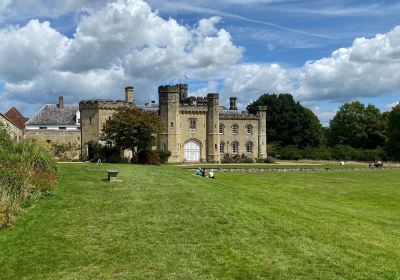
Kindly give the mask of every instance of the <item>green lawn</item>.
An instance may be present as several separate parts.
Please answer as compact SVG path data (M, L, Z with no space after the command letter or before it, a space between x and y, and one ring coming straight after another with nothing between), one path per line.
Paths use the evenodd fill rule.
M0 231L0 279L212 279L400 279L400 170L382 170L272 173L216 173L216 181L191 175L191 171L173 166L158 167L126 165L64 164L59 167L59 185L52 195L39 201L35 206L25 210L13 228ZM123 182L109 183L104 180L108 168L119 169Z

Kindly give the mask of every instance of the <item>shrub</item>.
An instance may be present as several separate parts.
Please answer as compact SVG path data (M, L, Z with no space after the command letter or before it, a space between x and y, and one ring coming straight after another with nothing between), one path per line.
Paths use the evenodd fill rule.
M264 163L268 163L271 164L276 163L276 159L274 157L270 156L267 157L267 158L263 160Z
M256 161L251 157L244 157L246 158L241 158L239 161L239 163L253 163Z
M143 150L138 153L137 162L141 164L147 164L156 165L160 165L160 158L158 154L154 151L150 150Z
M320 147L312 147L304 149L303 153L303 157L307 159L318 160L331 160L332 158L332 154L331 150L327 147L322 146Z
M155 152L159 155L160 159L160 162L163 163L167 163L170 156L171 156L171 152L168 150L156 150Z
M224 154L224 156L222 160L221 158L221 163L237 163L238 160L236 155L235 159L234 157L233 157L228 153Z
M271 143L267 144L267 154L272 156L272 157L276 158L280 156L280 152L281 148L278 143Z
M52 157L50 152L43 146L38 143L29 141L14 143L6 150L0 150L0 228L9 225L16 217L20 208L25 205L29 205L41 195L55 187L57 179L56 176L57 169L56 164Z
M290 145L282 148L281 147L280 155L281 159L292 160L298 160L302 158L303 157L302 153L303 152L296 147L297 146Z

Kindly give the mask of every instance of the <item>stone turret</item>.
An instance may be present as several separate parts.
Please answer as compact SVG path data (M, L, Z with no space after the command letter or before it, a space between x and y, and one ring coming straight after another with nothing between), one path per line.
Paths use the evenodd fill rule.
M267 146L266 119L267 107L265 106L260 106L259 105L257 114L258 118L258 143L259 147L258 149L259 153L258 157L261 158L267 158Z
M219 94L215 93L209 93L207 96L207 104L206 127L206 143L207 151L206 149L207 157L207 162L212 163L220 163L220 159L219 146L220 142L219 125Z
M171 151L171 155L169 159L170 162L178 162L180 158L179 153L180 155L181 149L180 144L180 133L179 129L180 125L179 121L180 89L178 85L173 86L161 86L158 88L159 98L159 112L161 121L163 126L163 130L161 134L160 141L160 149L167 150Z
M125 88L125 102L130 104L134 105L134 88L133 86L129 86Z

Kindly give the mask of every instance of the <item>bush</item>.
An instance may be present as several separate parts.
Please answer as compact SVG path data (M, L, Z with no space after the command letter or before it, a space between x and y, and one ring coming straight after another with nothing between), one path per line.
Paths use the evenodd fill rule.
M156 150L155 152L157 153L160 158L160 162L163 163L167 163L170 156L171 156L171 152L168 150Z
M0 227L8 226L16 217L21 207L30 205L35 200L42 195L55 187L57 180L56 175L57 169L56 164L47 148L34 141L23 141L25 142L14 143L6 150L0 150Z
M281 159L292 160L298 160L302 158L303 157L302 153L303 152L296 147L297 146L290 145L282 148L281 147L280 155Z
M251 157L244 157L246 158L241 158L239 161L239 163L253 163L256 161Z
M327 147L322 146L320 147L312 147L304 149L303 153L303 157L307 159L318 160L331 160L332 158L332 154L331 150Z
M230 157L232 156L228 153L226 153L225 155L224 153L224 157L221 159L221 163L237 163L237 156L236 158Z
M147 164L156 165L160 165L160 158L158 154L154 151L150 150L144 150L140 151L137 158L137 162L141 164Z
M262 162L271 164L276 163L276 159L274 157L270 156L269 156Z

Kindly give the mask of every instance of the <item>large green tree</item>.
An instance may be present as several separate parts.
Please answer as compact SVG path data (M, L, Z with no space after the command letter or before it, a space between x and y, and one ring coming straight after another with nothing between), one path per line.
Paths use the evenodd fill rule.
M314 146L318 146L321 142L323 137L323 130L319 120L312 111L304 107L298 102L296 102L291 94L264 94L257 100L248 105L247 109L251 113L256 113L259 106L267 106L267 132L268 142L274 142L283 146L292 145L302 148Z
M330 146L339 145L347 145L354 148L373 149L383 146L386 140L385 131L385 121L379 109L372 105L364 106L361 102L355 101L356 102L346 103L341 106L339 110L331 121L329 131L327 137L328 143Z
M388 117L388 137L387 152L389 157L395 160L400 161L400 105L396 105L389 114Z
M110 120L107 121L103 126L101 140L111 143L117 147L123 149L127 149L135 153L140 151L149 149L156 144L157 138L161 131L161 123L158 115L150 112L147 112L137 108L127 107L121 107L114 113Z

